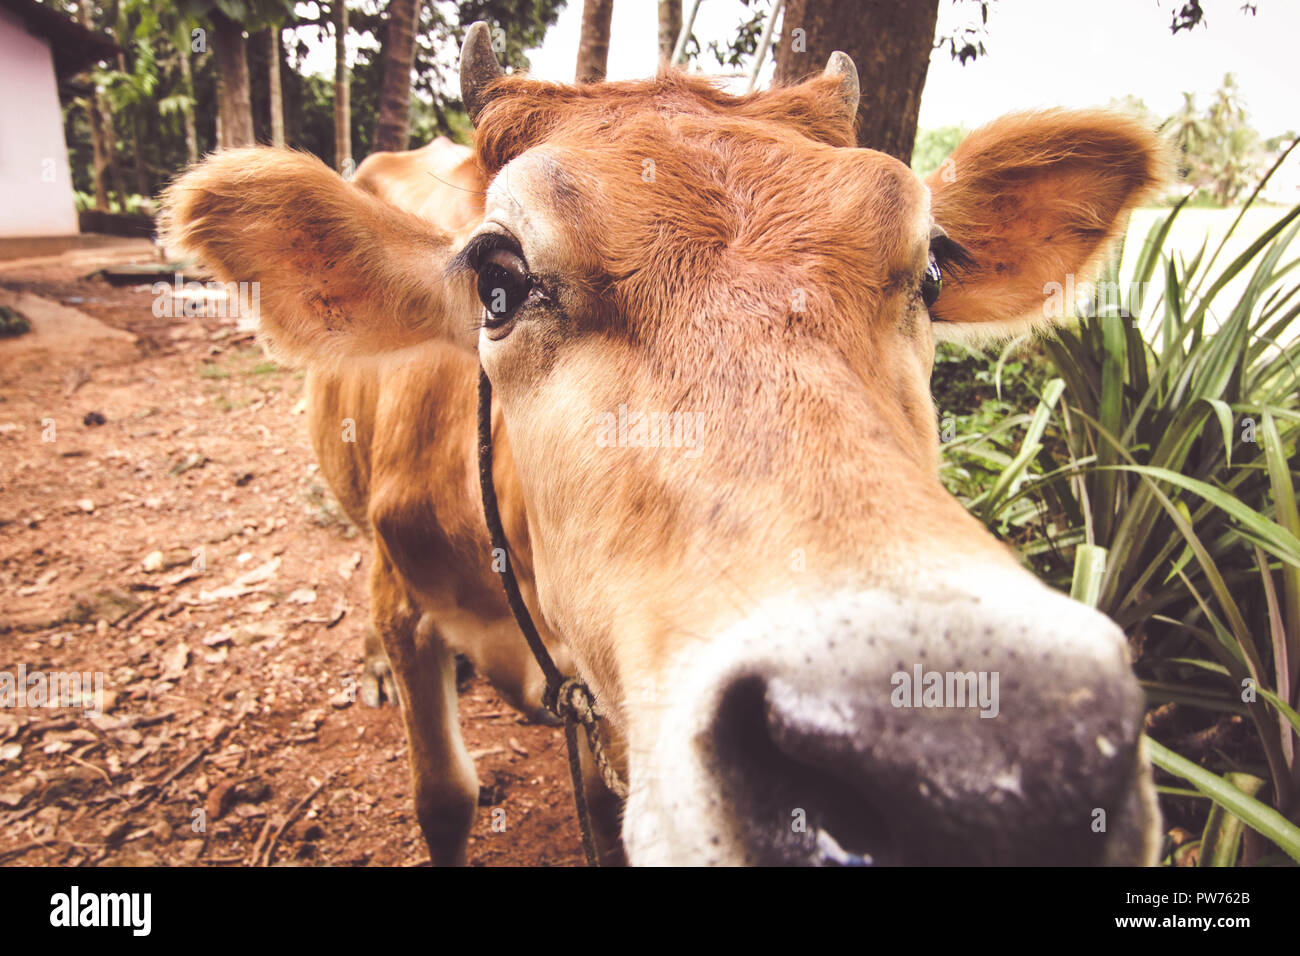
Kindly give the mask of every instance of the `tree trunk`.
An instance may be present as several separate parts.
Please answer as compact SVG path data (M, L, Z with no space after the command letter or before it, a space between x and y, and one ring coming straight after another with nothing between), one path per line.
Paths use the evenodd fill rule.
M90 128L93 156L93 176L96 211L109 212L109 202L106 179L108 161L104 145L102 125L102 116L100 112L97 95L92 92L84 101Z
M859 73L861 100L858 116L858 145L886 152L909 164L915 139L918 113L934 38L939 0L787 0L783 33L777 48L776 82L790 84L822 70L830 54L839 49L852 57Z
M374 134L373 149L377 151L402 151L408 149L410 136L409 130L411 83L411 75L415 52L416 26L418 22L421 4L419 0L388 0L388 28L383 49L384 64L379 113Z
M117 157L115 132L110 111L106 109L97 87L92 85L88 108L91 122L92 142L95 158L96 205L99 211L110 211L110 206L105 174L106 169L118 198L119 211L125 214L127 194L120 164ZM90 2L88 1L76 5L77 16L82 25L94 30Z
M125 181L116 148L116 134L111 112L97 95L94 106L100 113L102 120L102 139L107 161L109 177L119 202L119 212L125 213L127 209L127 193Z
M110 211L106 177L108 159L104 141L103 120L96 89L92 86L88 97L84 100L90 131L92 144L93 164L92 174L95 196L95 207L97 211L104 212ZM76 3L76 14L78 21L87 28L93 27L88 3Z
M142 146L138 110L131 109L127 118L132 152L132 170L136 192L140 196L147 198L152 194ZM130 73L124 52L119 52L116 57L117 69L124 74Z
M606 76L613 0L585 0L575 79L578 83L603 81Z
M214 135L217 151L226 147L221 112L221 104L224 100L224 85L219 68L215 76L217 108L214 113Z
M670 61L675 48L676 41L682 25L682 0L658 0L658 43L659 59L662 64Z
M286 145L281 78L281 60L282 54L280 25L273 25L266 30L266 37L268 52L268 83L271 141L273 146L282 147Z
M251 145L255 142L252 117L249 73L242 25L225 16L220 10L214 8L210 14L219 76L219 103L221 146L227 148Z
M138 114L133 113L130 119L134 175L137 194L149 199L152 195L152 187L149 172L149 165L146 161L142 145L141 126Z
M348 12L345 0L336 0L335 23L335 49L336 59L335 82L335 153L336 169L347 178L352 170L352 153L350 127L350 88L346 54L346 37L348 29Z
M178 46L184 94L188 99L183 106L182 111L186 148L187 163L192 165L198 161L197 135L194 112L194 89L188 35Z
M432 100L429 105L434 115L435 127L438 133L449 138L453 138L456 135L445 113L438 104L437 100Z

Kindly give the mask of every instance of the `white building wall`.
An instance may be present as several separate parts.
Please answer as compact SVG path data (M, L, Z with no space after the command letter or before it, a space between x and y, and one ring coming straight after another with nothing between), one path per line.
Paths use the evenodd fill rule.
M68 235L79 233L52 55L47 40L28 33L19 18L0 8L0 237Z

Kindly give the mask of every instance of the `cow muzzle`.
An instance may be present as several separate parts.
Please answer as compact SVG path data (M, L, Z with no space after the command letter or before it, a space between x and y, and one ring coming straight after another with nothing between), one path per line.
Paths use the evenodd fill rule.
M935 593L927 599L882 590L841 594L812 604L791 599L770 603L708 643L683 652L662 697L654 744L644 761L634 761L624 835L631 862L785 865L1041 865L1154 863L1159 824L1148 765L1141 748L1142 694L1131 671L1123 635L1108 618L1036 583L1009 574L998 590Z

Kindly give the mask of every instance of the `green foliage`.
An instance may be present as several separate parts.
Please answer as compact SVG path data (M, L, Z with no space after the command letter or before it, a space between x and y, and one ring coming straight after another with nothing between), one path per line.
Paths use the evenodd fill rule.
M920 177L925 177L940 167L942 163L953 151L968 132L965 128L956 126L947 126L933 129L923 129L918 131L911 159L911 167Z
M1249 113L1232 74L1228 74L1205 107L1200 106L1194 93L1183 93L1183 103L1172 115L1162 118L1149 108L1142 99L1131 94L1110 101L1109 107L1138 117L1148 128L1161 130L1177 151L1179 177L1195 191L1187 202L1190 206L1221 208L1239 202L1293 135L1265 139L1250 126ZM960 126L918 130L911 162L912 169L924 177L937 169L968 132Z
M94 27L112 34L124 51L120 60L92 69L88 75L113 116L115 139L111 145L122 168L135 174L127 179L129 187L144 186L151 196L186 162L183 116L186 109L199 111L198 134L200 151L212 148L215 107L215 79L210 54L193 57L196 91L185 83L180 61L181 50L189 47L191 22L179 14L173 4L144 0L119 0L90 8ZM64 123L74 187L79 192L93 194L93 159L86 96L79 96L64 105ZM109 199L114 208L121 208L114 195Z
M1244 824L1269 839L1300 864L1300 828L1273 809L1252 798L1262 781L1248 774L1230 773L1221 777L1209 772L1149 739L1147 745L1153 763L1172 774L1186 779L1216 803L1210 812L1202 838L1200 862L1203 866L1235 866Z
M149 214L149 198L133 193L128 193L126 197L126 205L124 209L116 196L111 196L109 202L107 211L111 213L144 214ZM95 209L95 198L93 194L77 190L74 193L75 208L80 212Z
M218 13L243 26L251 33L282 23L293 14L295 0L171 0L172 7L183 19L199 22L209 22L214 13Z
M1176 34L1181 31L1189 31L1205 23L1202 0L1180 0L1174 5L1170 27L1171 33ZM1256 14L1257 3L1249 2L1240 3L1239 9L1240 13L1252 16Z
M772 14L772 6L769 0L739 0L745 9L740 20L724 40L711 41L703 48L693 32L688 38L683 53L684 63L698 62L704 50L710 52L717 67L732 67L738 72L747 71L757 51L765 23ZM988 35L988 14L994 0L952 0L953 4L965 7L966 17L948 33L935 35L935 49L947 47L952 58L964 65L988 53L983 41ZM780 36L774 33L770 51L773 55ZM711 64L703 64L707 70Z
M113 115L115 138L112 146L130 192L146 191L153 197L187 162L183 117L192 109L200 155L215 148L217 66L210 41L198 51L191 50L191 28L210 26L210 17L218 11L246 26L250 34L283 23L290 47L281 77L287 143L333 162L333 88L331 78L303 74L309 31L317 30L320 41L328 41L332 30L330 5L296 6L291 0L107 0L90 6L93 27L111 33L125 52L121 58L89 74ZM526 51L540 44L566 0L426 0L422 5L414 69L412 108L412 146L422 145L439 134L467 140L470 128L461 106L454 62L445 53L458 45L468 24L480 18L500 26L504 48L498 55L508 67L527 68ZM352 66L351 98L353 154L358 162L368 154L379 105L387 0L349 0L350 32L363 38ZM93 157L85 96L65 104L64 123L75 190L94 196ZM247 45L255 139L270 142L267 45L257 35ZM182 56L190 62L192 82L185 81ZM68 13L68 0L47 0ZM109 205L118 209L121 204L113 193Z
M1179 173L1187 183L1203 193L1208 200L1220 206L1232 205L1255 182L1267 164L1268 152L1262 137L1250 126L1248 113L1233 75L1228 73L1206 108L1198 107L1195 94L1185 93L1183 105L1164 123L1164 129L1179 152Z
M993 0L953 0L954 4L964 4L968 9L968 20L947 36L941 36L936 39L936 50L948 46L951 58L957 60L964 66L982 56L986 56L988 52L983 42L987 34L989 8ZM978 23L973 16L973 11L969 8L978 8Z
M1158 765L1190 782L1219 808L1205 823L1201 858L1232 864L1242 850L1241 821L1293 856L1300 844L1296 821L1300 800L1300 716L1300 520L1295 497L1300 484L1300 341L1292 330L1300 310L1294 241L1300 229L1300 206L1283 213L1230 262L1218 263L1227 236L1210 255L1204 247L1189 262L1164 248L1181 204L1151 228L1131 278L1144 284L1160 269L1165 289L1144 327L1125 314L1109 314L1098 300L1077 321L1041 343L1060 379L1032 385L1042 395L1032 414L1019 403L970 414L968 423L984 430L945 445L945 478L974 511L1055 585L1087 597L1124 629L1139 654L1137 668L1152 704L1176 706L1183 727L1208 731L1244 717L1251 732L1240 745L1200 756L1208 768L1154 746ZM1114 264L1101 279L1119 283ZM953 480L954 469L964 469L969 481ZM973 468L976 457L995 468Z
M1021 337L999 353L989 354L963 345L944 342L938 345L930 384L937 400L943 443L941 477L950 491L969 507L980 494L995 483L1013 457L1019 427L1027 423L1049 377L1041 346ZM1004 525L998 532L1005 535L1010 530Z
M747 9L744 18L733 30L725 41L712 41L706 46L716 61L718 67L733 67L738 72L749 68L748 61L756 55L766 21L773 14L767 4L753 0L741 0ZM699 43L692 35L684 51L684 57L688 63L700 53ZM775 57L775 45L774 39L767 52Z
M426 0L421 4L413 69L412 126L413 146L422 145L436 135L461 136L468 126L459 97L459 81L454 62L441 53L449 48L459 49L466 27L478 20L486 21L495 29L494 40L502 45L496 54L503 65L519 70L528 68L527 50L539 47L567 0ZM381 48L386 27L385 3L372 2L359 7L349 3L353 32L370 37L374 43L361 45L353 69L353 152L358 162L367 154L378 108L382 74Z
M15 337L29 332L31 328L29 321L20 313L6 306L0 306L0 338Z

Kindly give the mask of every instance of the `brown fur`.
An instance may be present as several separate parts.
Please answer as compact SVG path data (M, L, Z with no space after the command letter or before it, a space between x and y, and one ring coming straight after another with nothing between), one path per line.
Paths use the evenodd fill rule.
M651 81L566 87L511 76L495 83L477 129L476 157L487 179L527 153L533 164L515 189L550 215L566 325L539 318L484 353L489 374L507 384L493 418L497 488L521 583L540 626L562 630L620 729L635 731L655 714L628 689L682 646L789 580L786 555L807 547L807 579L832 587L902 573L906 557L941 544L951 559L1009 564L1012 559L945 493L935 477L937 435L927 381L932 335L917 289L926 260L925 190L901 163L857 148L834 76L748 97L731 97L704 81L670 71ZM261 280L262 327L283 354L310 364L311 434L324 472L350 514L376 535L371 614L401 687L419 816L435 862L460 862L477 787L456 726L450 652L466 650L520 707L534 703L539 683L494 578L474 473L474 355L457 347L480 310L465 280L441 281L458 240L430 222L424 189L406 180L420 163L378 162L353 186L302 154L261 149L219 154L175 183L168 195L170 240L205 259L223 280ZM936 312L947 324L1031 317L1043 283L1093 263L1159 173L1152 135L1107 113L1020 115L974 134L955 156L955 182L931 181L934 218L975 254L976 269L944 290ZM584 411L614 406L629 395L649 408L707 408L708 465L686 470L672 456L570 454L591 444ZM359 424L354 446L336 440L343 417ZM421 208L420 216L391 207L384 197ZM341 366L353 354L381 357ZM403 180L385 183L381 165Z
M1153 132L1128 115L1107 111L1049 110L1008 115L969 135L954 152L949 163L928 177L935 219L975 256L975 268L959 281L948 284L934 312L938 319L963 323L1007 322L1028 318L1042 324L1043 287L1050 282L1064 283L1068 273L1084 281L1128 222L1123 212L1147 198L1166 176L1165 150Z
M450 255L450 234L353 186L341 190L339 177L312 155L284 149L247 148L216 153L172 186L165 195L162 230L169 244L184 248L227 275L258 283L263 327L267 340L284 359L325 364L362 354L376 354L438 338L471 342L473 299L449 297L440 277Z
M414 212L455 236L474 228L482 218L483 195L487 185L471 149L439 136L424 147L406 152L379 152L370 154L358 167L352 181L356 186L373 194L395 207Z
M521 640L491 563L478 493L475 408L478 368L472 354L454 343L461 327L401 320L427 316L449 322L439 282L456 233L482 217L482 190L477 166L468 150L445 141L409 154L374 154L363 163L352 186L343 184L312 157L281 150L244 150L215 156L172 187L168 206L169 242L199 254L219 276L261 281L262 329L279 354L307 362L308 429L323 476L351 520L374 539L366 674L377 695L390 676L400 697L411 748L411 773L417 811L435 863L462 863L478 785L456 729L453 654L464 652L512 705L529 714L539 713L542 675ZM320 276L335 289L356 278L365 290L390 281L387 243L365 243L365 224L385 224L428 259L419 267L429 286L412 290L398 282L389 298L347 297L350 335L380 343L374 353L404 347L397 356L359 358L335 349L329 330L298 319L328 296L311 285ZM495 452L501 514L521 573L528 575L528 534L520 496L512 485L510 449L502 433ZM617 857L616 817L588 765L592 800L606 805L600 822L602 851L609 861ZM281 241L286 234L315 238L310 267ZM265 211L271 203L296 212L292 225ZM396 207L411 209L430 222L418 226ZM311 187L323 178L331 187L315 197ZM557 661L568 666L563 648L555 647ZM472 314L454 318L472 328ZM428 306L422 297L428 292L439 298Z
M488 90L489 103L476 123L475 146L489 180L509 161L539 143L568 135L584 136L597 145L618 142L612 136L625 120L652 112L664 116L687 114L708 118L754 120L797 132L814 141L844 148L855 143L852 122L839 105L840 81L837 77L817 77L799 85L736 97L721 91L713 81L669 69L653 80L567 86L516 76L502 78Z

